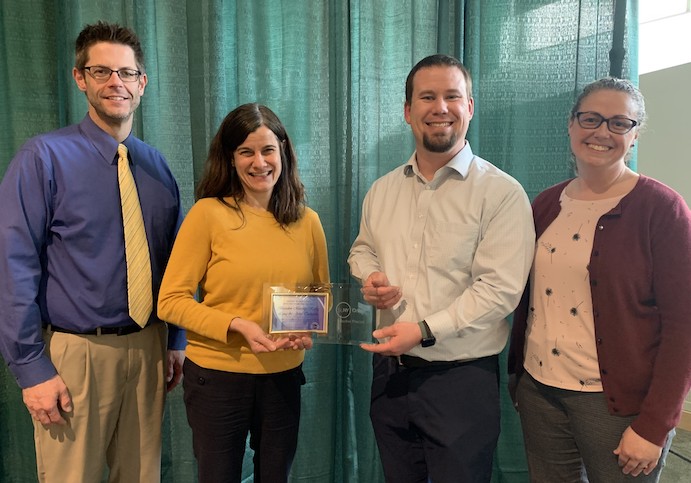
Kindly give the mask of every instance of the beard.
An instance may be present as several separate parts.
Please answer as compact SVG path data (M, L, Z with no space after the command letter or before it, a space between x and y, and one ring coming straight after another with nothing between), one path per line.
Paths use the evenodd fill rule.
M423 135L423 144L425 148L430 152L437 153L444 153L450 151L456 144L458 140L458 136L455 132L446 137L439 136L435 137L430 137L426 135Z

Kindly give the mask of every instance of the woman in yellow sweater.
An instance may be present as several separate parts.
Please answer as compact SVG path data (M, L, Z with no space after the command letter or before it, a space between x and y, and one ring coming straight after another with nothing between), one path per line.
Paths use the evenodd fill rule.
M306 334L292 334L275 337L268 334L268 321L263 312L264 283L306 285L328 282L328 262L325 236L318 215L304 204L304 188L298 176L294 149L283 125L269 108L256 104L245 104L230 112L223 121L211 144L204 174L197 188L197 203L191 208L178 234L160 291L158 313L161 318L186 329L188 341L184 366L184 399L192 436L200 483L240 482L247 432L254 454L254 482L286 482L296 449L300 412L300 390L305 381L301 368L305 349L312 348L312 339Z

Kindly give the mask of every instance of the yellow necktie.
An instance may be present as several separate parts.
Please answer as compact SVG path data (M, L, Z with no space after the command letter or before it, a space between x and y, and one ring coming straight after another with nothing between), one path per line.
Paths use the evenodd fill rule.
M118 150L119 157L118 164L118 178L121 200L124 229L125 253L126 261L129 314L134 321L141 326L145 326L153 308L152 291L152 280L149 251L137 189L129 165L126 146L119 143Z

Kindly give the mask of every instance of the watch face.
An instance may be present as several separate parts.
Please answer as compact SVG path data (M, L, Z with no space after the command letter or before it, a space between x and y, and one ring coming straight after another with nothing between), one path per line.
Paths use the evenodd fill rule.
M432 337L428 338L426 338L422 339L421 344L422 347L428 347L433 346L436 342L436 338Z

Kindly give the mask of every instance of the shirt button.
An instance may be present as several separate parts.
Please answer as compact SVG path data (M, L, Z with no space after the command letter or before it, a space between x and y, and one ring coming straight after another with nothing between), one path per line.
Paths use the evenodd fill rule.
M599 256L599 252L600 251L597 250L593 251L593 256Z
M597 280L591 280L591 286L597 286Z
M203 377L199 377L198 380L198 382L200 385L204 385L205 383L205 379Z
M601 371L602 375L607 375L608 373L609 372L605 369L602 369Z
M604 226L602 225L598 225L597 229L601 231L604 230Z
M601 345L602 343L602 338L597 338L596 341L598 345Z

